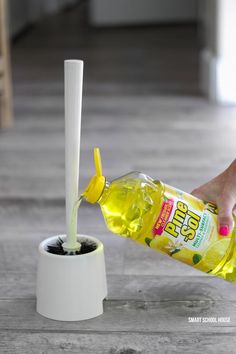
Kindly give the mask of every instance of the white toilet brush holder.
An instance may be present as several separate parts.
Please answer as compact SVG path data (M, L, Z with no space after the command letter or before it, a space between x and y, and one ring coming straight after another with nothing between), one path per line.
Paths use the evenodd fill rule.
M48 246L56 243L61 237L62 241L66 236L53 236L41 242L39 246L39 258L37 280L37 289L36 293L37 301L37 312L45 317L56 320L65 321L76 321L89 319L103 314L103 301L107 294L107 287L104 256L104 248L102 243L97 239L91 236L83 235L78 235L78 241L91 241L96 244L96 249L88 253L73 255L59 255L48 252Z

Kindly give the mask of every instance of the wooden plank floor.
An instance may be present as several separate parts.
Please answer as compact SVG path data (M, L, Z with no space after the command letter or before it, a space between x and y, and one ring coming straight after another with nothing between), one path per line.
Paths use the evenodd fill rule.
M108 284L108 298L104 303L104 315L84 322L63 323L46 319L35 313L35 280L37 265L37 246L45 237L65 232L64 186L63 61L67 58L81 58L85 60L84 92L81 163L81 189L93 172L92 149L96 145L101 147L105 175L111 179L133 170L140 170L189 192L195 187L217 174L229 164L235 155L236 109L232 107L216 107L200 96L198 90L198 53L197 34L195 26L184 26L113 29L92 29L85 24L83 7L49 18L29 31L13 45L14 100L16 121L13 129L0 132L0 305L0 353L99 353L103 354L166 353L235 353L236 305L236 289L234 285L204 274L123 238L111 234L105 227L99 208L83 204L79 213L79 232L97 236L104 242ZM188 317L230 317L230 323L188 323Z

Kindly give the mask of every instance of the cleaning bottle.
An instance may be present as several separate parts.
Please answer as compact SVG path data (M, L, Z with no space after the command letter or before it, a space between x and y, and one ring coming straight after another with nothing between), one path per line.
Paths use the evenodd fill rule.
M86 201L90 203L99 203L108 229L112 232L131 239L143 245L166 254L174 259L187 264L203 272L221 277L231 282L236 282L236 266L235 227L227 237L219 235L218 230L217 207L213 204L199 199L176 188L170 186L158 180L154 180L150 177L140 172L132 172L118 178L109 183L103 175L99 148L94 148L94 157L96 173L82 194Z

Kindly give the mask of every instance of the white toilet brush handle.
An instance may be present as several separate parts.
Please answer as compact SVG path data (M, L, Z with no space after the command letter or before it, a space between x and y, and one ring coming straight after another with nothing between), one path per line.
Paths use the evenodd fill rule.
M79 172L80 150L81 122L82 97L83 75L83 61L79 60L65 60L64 65L65 95L65 180L66 202L66 223L67 239L63 247L64 249L72 251L78 249L79 245L77 242L77 217L73 217L73 223L71 223L73 213L75 213L75 209L73 209L78 198L79 184Z

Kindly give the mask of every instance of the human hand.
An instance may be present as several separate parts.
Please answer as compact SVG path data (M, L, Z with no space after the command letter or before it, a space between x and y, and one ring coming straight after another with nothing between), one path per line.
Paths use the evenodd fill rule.
M227 169L217 176L205 184L193 190L191 193L198 198L216 204L218 208L218 216L219 234L226 237L234 226L233 214L236 210L236 158Z

